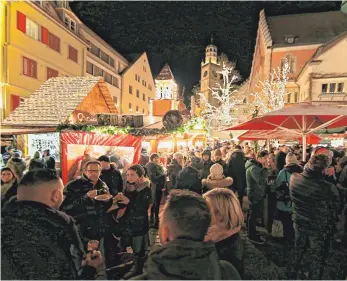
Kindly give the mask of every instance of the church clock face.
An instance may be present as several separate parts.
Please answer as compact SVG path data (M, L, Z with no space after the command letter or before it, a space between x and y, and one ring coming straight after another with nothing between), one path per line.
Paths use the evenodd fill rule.
M207 77L208 73L208 71L205 71L203 75L203 77Z

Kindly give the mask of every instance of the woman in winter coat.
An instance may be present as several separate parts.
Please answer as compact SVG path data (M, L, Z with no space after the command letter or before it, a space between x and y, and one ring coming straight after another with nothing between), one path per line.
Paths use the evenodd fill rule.
M220 260L224 260L229 262L235 266L243 280L265 280L278 279L278 270L276 266L268 261L266 257L247 240L247 238L241 236L240 231L244 221L244 217L238 199L230 189L222 188L216 188L202 195L206 200L211 212L211 224L205 237L206 242L210 241L214 242Z
M30 171L36 168L44 168L45 166L45 162L43 158L42 157L41 153L38 151L36 151L33 156L34 157L30 160L29 167L29 171Z
M212 189L218 187L227 188L227 187L232 185L233 181L234 180L230 177L226 177L223 173L223 167L219 164L215 164L211 166L210 170L210 174L207 178L202 180L203 189L211 190Z
M228 166L224 160L222 158L222 153L220 149L217 149L213 151L213 155L212 159L214 163L216 163L220 164L223 168L223 173L226 177L228 174Z
M3 207L6 202L12 197L16 195L17 195L17 189L18 183L17 185L17 180L13 172L12 172L10 168L4 167L1 171L1 206Z
M158 229L159 223L159 214L160 204L162 196L162 190L164 189L165 185L166 178L165 173L158 154L152 154L150 157L150 162L147 163L146 168L151 184L152 195L153 205L151 211L150 222L152 225L154 221L154 227Z
M177 152L173 155L173 159L171 163L167 166L167 175L169 178L170 185L170 189L174 188L176 185L176 179L178 175L179 172L183 169L184 165L184 158L182 154Z
M127 180L124 186L123 193L119 193L113 198L117 203L126 205L126 209L124 215L119 220L118 227L121 232L120 247L124 250L129 246L131 246L135 257L133 268L124 276L125 280L143 273L143 267L146 257L146 253L149 246L149 239L148 232L149 228L148 215L148 210L152 202L150 183L144 176L145 172L141 165L136 164L129 167L127 171Z
M277 210L277 214L278 219L282 222L283 226L283 230L284 238L289 242L293 241L295 232L293 227L292 214L293 213L292 204L289 191L289 184L292 173L300 173L304 170L298 165L298 161L295 155L291 152L285 157L286 164L283 169L279 173L275 182L275 189L277 202L276 205Z

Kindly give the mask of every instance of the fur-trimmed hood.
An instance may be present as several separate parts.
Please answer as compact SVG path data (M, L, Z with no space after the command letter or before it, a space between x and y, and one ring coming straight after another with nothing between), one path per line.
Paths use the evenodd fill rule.
M226 188L232 185L233 183L233 179L230 177L226 177L226 178L218 180L206 179L204 179L202 180L202 184L206 186L209 189L218 188L216 187Z

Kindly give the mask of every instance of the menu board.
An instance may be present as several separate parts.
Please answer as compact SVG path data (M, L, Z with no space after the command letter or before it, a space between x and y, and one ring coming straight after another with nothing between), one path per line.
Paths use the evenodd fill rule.
M60 146L59 133L43 133L41 134L29 134L28 137L28 155L32 157L35 152L39 150L42 154L44 150L49 149L50 149L50 153L55 157L56 162L60 162Z

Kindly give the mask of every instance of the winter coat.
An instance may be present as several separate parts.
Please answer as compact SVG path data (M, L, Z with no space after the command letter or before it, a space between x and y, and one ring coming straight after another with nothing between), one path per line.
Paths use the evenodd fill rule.
M15 174L17 176L17 180L19 180L22 178L23 174L26 169L26 165L24 160L21 158L15 158L13 157L9 160L8 161L6 167L10 168Z
M95 189L97 190L108 189L106 185L100 178L94 187L93 184L84 174L83 177L72 181L67 184L63 194L66 196L60 209L75 219L76 223L79 227L81 234L85 237L91 239L95 239L99 237L102 230L104 226L100 224L100 217L102 217L108 208L112 206L112 200L104 206L103 210L100 210L99 206L95 200L88 197L87 192Z
M286 193L282 195L288 195L289 197L289 184L291 176L294 173L300 173L304 170L298 165L296 164L289 164L284 167L280 172L277 177L274 185L275 187L275 192L280 190L279 189L284 185L282 184L287 183L286 191L285 189L283 192ZM288 198L289 200L285 202L283 200L279 200L278 195L277 197L277 204L276 202L277 209L286 212L288 212L292 213L292 203L290 199L291 198Z
M10 198L17 195L17 190L18 186L17 181L15 178L14 181L10 183L4 184L1 180L1 207L3 208L6 202L9 201ZM3 191L3 188L6 189L4 193ZM8 185L10 186L5 186Z
M237 233L223 240L216 243L215 244L216 249L220 260L224 260L231 263L237 269L241 276L242 280L274 280L279 279L278 275L278 271L277 267L268 260L264 254L257 249L246 237L241 237L240 233Z
M232 189L234 190L238 190L243 191L246 189L246 170L245 165L246 161L244 153L242 150L235 150L231 155L229 162L229 165L227 175L233 179Z
M210 160L206 162L204 160L203 163L204 166L202 172L202 179L206 179L209 175L210 174L210 170L211 166L215 163Z
M220 160L213 162L216 164L220 164L223 168L223 173L226 178L228 175L228 164L227 166L226 162L221 159Z
M290 181L290 194L293 205L293 220L296 225L310 233L315 234L320 233L324 234L331 233L333 225L335 224L335 217L339 204L339 194L336 187L332 184L326 181L324 175L319 175L311 171L306 170L300 174L292 174Z
M225 261L220 261L217 254L214 244L211 242L203 242L182 238L178 238L175 240L171 241L164 245L152 250L149 254L146 265L145 273L133 279L136 280L241 280L239 273L237 271L233 265Z
M226 177L226 178L218 180L207 179L203 179L202 182L202 186L207 188L207 190L211 190L211 189L219 187L222 188L226 188L232 185L233 181L233 179L229 177Z
M193 167L191 166L187 166L180 171L176 179L176 188L179 189L185 189L201 194L202 192L201 172Z
M17 201L14 197L6 204L2 210L2 231L1 248L2 252L1 267L1 279L28 280L45 280L43 279L55 280L95 279L96 270L92 267L88 266L81 268L81 262L85 251L76 226L73 219L64 213L38 202L30 201Z
M126 189L126 184L123 193L130 201L127 206L124 214L121 218L119 222L119 229L125 229L129 236L135 237L136 236L142 236L148 233L149 228L148 213L149 206L152 204L152 195L149 181L144 181L144 183L137 187L135 191L130 191Z
M121 173L115 168L113 164L109 165L111 166L110 169L106 170L102 170L102 172L100 178L103 182L105 182L108 188L111 195L114 196L119 192L121 192L123 189L123 179Z
M45 162L43 158L39 158L35 159L31 159L29 165L29 171L33 170L34 169L41 168L45 168Z
M173 159L171 163L167 166L167 174L169 178L170 182L170 185L173 189L176 185L176 181L178 174L182 169L182 166L178 163L176 159Z
M282 152L284 151L279 151L279 152L275 157L275 163L277 171L281 171L284 167L286 164L286 153Z
M55 158L51 155L46 156L44 158L45 168L51 169L55 169Z
M153 186L159 189L160 189L164 188L166 179L163 167L160 165L156 163L152 162L148 162L146 166L146 170L148 174L149 179L150 179Z
M261 201L264 197L266 192L267 184L267 169L262 167L262 165L257 161L253 159L251 159L246 162L246 176L247 190L248 198L251 203L257 203Z

